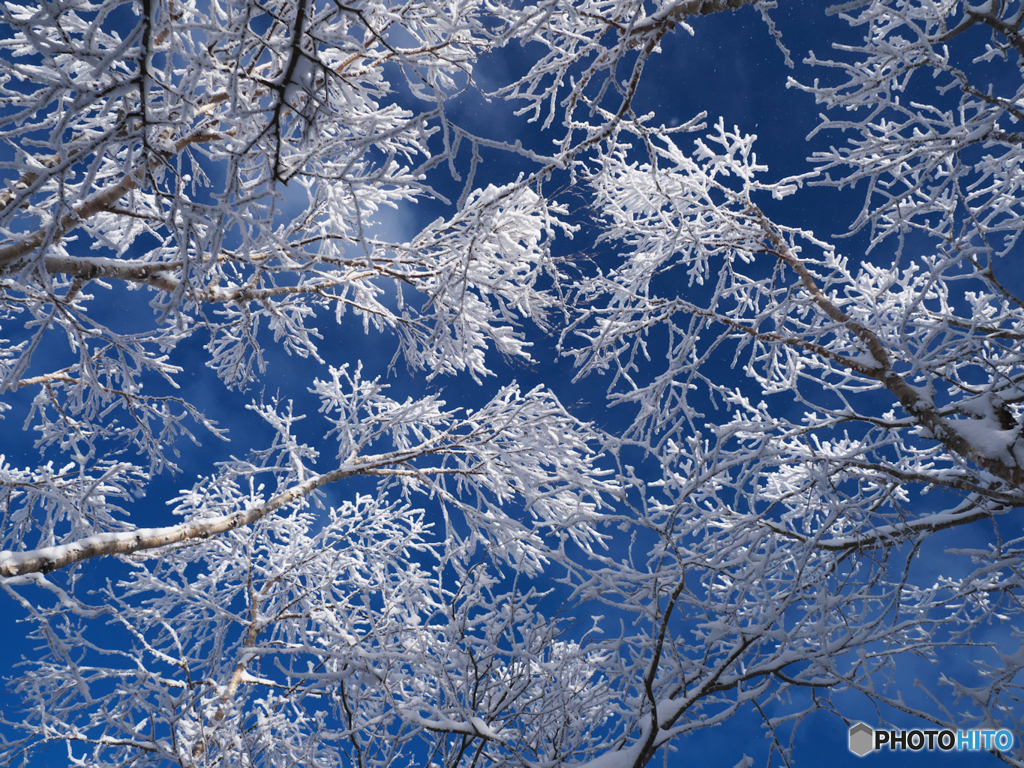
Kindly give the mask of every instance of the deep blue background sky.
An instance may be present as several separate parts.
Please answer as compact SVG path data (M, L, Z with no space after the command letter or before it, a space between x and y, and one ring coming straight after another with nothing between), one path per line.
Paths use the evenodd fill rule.
M656 111L666 125L684 122L700 111L707 111L710 125L721 115L727 124L758 135L758 154L772 178L803 172L815 145L803 141L817 123L819 108L809 94L785 86L790 74L805 83L827 74L800 64L811 48L824 57L833 42L857 42L858 36L842 20L824 15L825 2L783 0L773 15L797 66L790 71L756 11L749 8L695 20L693 37L680 29L663 39L661 54L652 57L635 103L636 112ZM163 502L201 473L210 472L212 462L269 442L270 434L243 406L249 399L226 395L213 373L205 367L204 339L198 337L175 352L175 359L188 369L180 378L183 396L205 408L207 415L233 430L230 445L205 436L201 449L182 443L182 476L161 478L132 512L137 525L167 524L171 519ZM631 414L608 413L602 403L604 384L595 380L573 385L568 361L556 358L555 337L530 331L538 364L531 367L489 356L498 378L477 386L468 379L426 382L424 375L412 375L400 364L391 374L392 398L444 389L447 401L473 407L489 398L503 381L515 377L525 389L543 382L578 416L611 429L626 422ZM855 766L938 763L963 766L996 764L990 755L955 753L881 754L858 759L847 751L845 726L835 717L820 712L803 723L797 739L796 760L801 765ZM746 753L762 766L768 745L757 714L747 713L724 725L678 741L669 765L733 766ZM823 237L841 233L856 216L862 201L861 190L843 193L827 188L805 189L782 202L763 201L765 209L781 223L808 228ZM450 114L469 130L492 136L497 129L532 146L556 138L556 134L539 135L538 126L511 116L512 108L471 93L449 105ZM328 335L322 347L331 364L361 359L369 372L386 375L394 344L387 338L364 334L357 319L338 329L326 317L320 328ZM299 408L314 414L318 405L304 393L308 381L323 373L315 362L286 357L266 338L269 369L261 388L268 397L278 392L296 398ZM37 463L29 434L19 431L31 393L24 391L8 397L19 407L4 420L0 451L16 466ZM478 176L478 184L509 182L528 167L488 154ZM412 212L390 217L384 224L408 236L444 211L425 202ZM111 322L128 322L138 312L149 312L145 292L119 293L110 306ZM7 676L18 674L9 666L19 654L32 652L17 637L23 626L8 619L2 672ZM912 699L914 677L934 678L939 669L907 657L901 686ZM873 706L854 696L841 700L840 713L875 724ZM856 262L864 257L866 238L862 235L843 242L839 250ZM480 63L482 85L488 71L517 65L518 51L506 51L507 60ZM40 765L66 766L59 746ZM892 249L883 245L869 257L882 263L892 258ZM1018 267L1008 265L1004 275L1019 286L1024 276ZM337 486L327 492L333 501L352 493L352 486ZM587 243L586 235L563 246L568 255ZM887 712L887 716L909 728L919 724ZM823 136L817 142L839 142L839 136ZM10 717L10 696L4 696L4 712ZM677 142L686 147L690 139L678 135ZM458 186L444 191L457 199ZM391 230L388 237L397 240L403 236ZM15 615L10 605L3 606L9 617ZM311 436L319 425L310 419Z

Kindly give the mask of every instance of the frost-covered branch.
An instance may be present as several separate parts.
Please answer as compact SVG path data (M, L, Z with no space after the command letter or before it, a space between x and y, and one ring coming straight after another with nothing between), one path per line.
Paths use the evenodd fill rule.
M705 33L709 13L727 22L759 14L783 64L794 66L768 0L541 0L535 4L301 0L56 0L42 4L0 3L0 172L0 414L9 419L0 471L0 587L35 644L11 683L17 707L0 714L0 763L31 762L41 745L61 741L76 764L151 766L570 766L638 768L667 761L686 735L756 713L770 735L771 758L790 764L799 723L819 709L842 714L853 693L878 707L879 726L1019 729L1024 544L1014 519L1024 499L1024 305L1005 260L1019 244L1021 220L1021 4L862 0L830 9L864 39L803 60L794 93L823 105L806 172L772 178L747 127L697 114L641 114L671 35ZM826 234L794 223L788 202L817 184L858 195L846 257ZM919 675L922 697L904 697L909 657L941 662L944 675ZM516 364L537 383L511 384ZM1001 758L1024 765L1022 744Z

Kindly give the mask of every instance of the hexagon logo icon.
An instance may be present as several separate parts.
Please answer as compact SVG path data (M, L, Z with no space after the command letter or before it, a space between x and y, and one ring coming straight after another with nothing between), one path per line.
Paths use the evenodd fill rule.
M873 728L863 723L859 722L850 727L849 732L849 747L850 751L859 756L863 757L873 750Z

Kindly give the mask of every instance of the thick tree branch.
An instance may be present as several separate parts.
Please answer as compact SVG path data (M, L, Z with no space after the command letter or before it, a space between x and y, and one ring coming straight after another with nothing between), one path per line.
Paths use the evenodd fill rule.
M21 552L3 551L0 555L0 577L13 577L36 572L45 573L93 558L116 554L125 555L207 538L255 523L275 511L299 500L321 487L355 475L380 473L389 465L405 463L418 457L442 450L439 446L424 445L412 450L392 452L353 460L332 471L315 476L279 494L260 506L226 515L190 521L173 526L98 534L65 544ZM418 474L429 474L431 470L420 470Z
M1001 479L1014 489L1024 489L1024 469L983 454L957 431L954 424L945 419L932 403L928 402L893 369L889 354L876 334L839 309L821 290L816 279L763 214L754 208L752 211L773 247L773 254L793 269L817 305L828 317L844 326L863 343L877 365L864 373L881 382L895 395L906 412L926 427L931 435L952 451Z
M685 0L681 2L669 3L653 14L639 21L631 27L627 27L628 31L627 36L633 38L640 37L659 30L672 30L678 23L690 18L708 15L725 11L736 10L744 6L757 4L758 0Z
M71 543L17 553L6 551L0 553L0 576L13 577L36 572L45 573L93 558L117 554L126 555L196 540L200 540L252 524L278 509L296 501L320 487L360 473L358 469L346 465L336 470L313 477L280 494L264 504L252 509L212 518L195 520L168 527L141 529L131 531L97 534Z
M143 180L143 171L137 170L128 174L121 180L83 203L71 213L63 216L56 225L36 232L28 238L0 248L0 272L4 271L48 242L57 242L82 222L99 213L109 211L117 201L129 192L139 187ZM229 134L209 131L205 127L175 142L173 151L161 151L148 163L150 172L167 162L190 145L223 138ZM88 263L79 268L74 266L75 259L61 259L59 263L68 274L90 270ZM78 276L88 277L87 273Z

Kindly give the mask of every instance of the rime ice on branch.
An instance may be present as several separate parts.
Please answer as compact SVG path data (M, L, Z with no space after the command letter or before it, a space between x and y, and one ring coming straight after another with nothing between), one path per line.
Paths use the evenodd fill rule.
M640 768L676 749L684 735L751 711L763 716L770 750L790 762L797 724L815 709L841 710L852 694L923 727L1022 729L1019 691L1022 546L1013 517L1024 501L1024 305L1000 280L1021 231L1022 4L863 0L833 8L864 40L803 61L790 83L823 104L822 123L805 129L836 143L811 153L805 174L774 179L746 130L700 114L672 129L633 104L668 35L700 31L705 15L760 12L784 62L791 62L766 0L545 0L535 5L314 0L56 0L44 4L0 2L0 169L0 411L34 438L36 466L0 456L0 585L39 642L12 684L21 708L2 713L0 762L30 764L39 747L58 740L81 765L554 766ZM186 376L205 366L216 373L217 398L251 410L272 437L268 446L222 459L166 500L153 490L178 472L183 440L239 437L189 399ZM773 204L820 184L851 191L864 205L849 227L888 261L842 255L828 239L771 214ZM502 381L507 361L548 366L530 340L549 335L592 401L607 393L606 431L572 413L548 390ZM508 141L462 120L457 105L471 93L511 105L527 139ZM967 646L974 668L921 683L927 698L905 700L899 664L911 654L938 661ZM391 360L390 375L423 375L434 394L393 397L351 340L358 325ZM280 349L319 371L275 398L254 399ZM139 505L171 508L159 526L139 525ZM566 255L578 232L601 254ZM420 202L444 211L425 226L414 215ZM463 382L487 396L456 405ZM950 529L981 545L949 549ZM999 759L1024 767L1021 744Z

